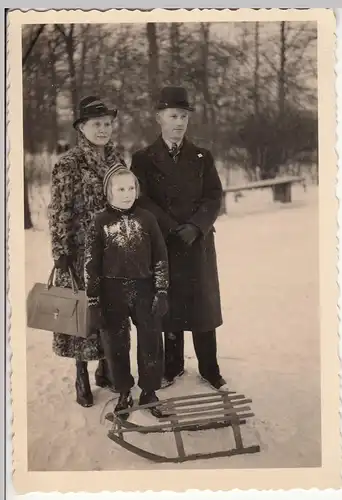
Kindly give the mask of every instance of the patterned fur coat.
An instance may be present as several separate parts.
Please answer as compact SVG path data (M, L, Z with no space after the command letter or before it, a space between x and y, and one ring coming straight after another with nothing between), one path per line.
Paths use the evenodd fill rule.
M51 201L49 207L49 222L53 260L57 259L62 255L68 255L72 256L74 268L76 272L80 289L84 289L84 257L86 232L95 213L104 208L106 202L103 191L103 179L106 169L115 161L123 161L118 155L112 143L108 143L105 149L106 160L103 160L91 143L80 132L78 145L61 157L54 167L52 173ZM96 360L104 357L99 337L93 341L56 332L53 336L53 350L57 355L85 361ZM69 275L57 269L56 276L56 285L68 288L72 287Z

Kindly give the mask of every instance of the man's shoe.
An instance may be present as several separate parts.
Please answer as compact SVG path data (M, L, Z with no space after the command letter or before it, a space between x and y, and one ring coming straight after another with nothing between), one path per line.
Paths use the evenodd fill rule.
M134 403L133 400L130 390L129 392L120 393L119 399L114 411L114 413L116 413L120 411L125 410L132 407ZM129 416L129 412L118 415L121 419L126 420Z
M184 370L181 370L175 377L171 378L163 377L161 385L161 389L163 389L170 386L174 384L176 380L177 379L183 376L185 372Z
M164 377L163 378L161 384L161 389L164 389L174 384L175 380L176 379L171 379L171 380Z
M147 392L143 391L142 391L140 395L139 401L139 405L144 405L152 403L156 403L159 402L159 399L154 391ZM164 415L158 407L150 407L152 408L147 408L147 409L154 417L159 418L163 417Z
M213 389L218 391L221 392L227 392L230 390L226 381L223 377L219 377L217 380L213 381L211 381L202 376L201 375L202 380L203 380L210 385Z

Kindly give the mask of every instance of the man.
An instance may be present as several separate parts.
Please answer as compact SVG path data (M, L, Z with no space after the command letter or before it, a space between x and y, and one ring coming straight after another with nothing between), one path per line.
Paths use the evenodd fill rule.
M191 331L200 374L216 390L227 390L226 381L222 378L217 361L216 348L216 328L222 324L222 319L214 237L214 223L219 213L222 199L222 186L210 152L194 145L185 137L190 113L193 109L189 104L186 90L181 87L166 87L161 90L160 100L157 106L157 121L161 128L161 136L151 145L133 155L131 168L139 180L141 187L140 204L156 216L167 244L170 270L169 312L164 321L165 356L164 387L172 384L176 378L184 374L184 331Z

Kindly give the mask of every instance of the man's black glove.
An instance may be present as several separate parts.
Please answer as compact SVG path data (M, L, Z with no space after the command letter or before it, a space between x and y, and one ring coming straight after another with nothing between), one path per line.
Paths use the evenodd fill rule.
M176 231L177 231L177 235L182 239L184 243L190 246L197 238L200 234L200 230L194 225L190 223L188 223L178 227Z
M166 236L166 241L173 241L175 238L176 240L178 239L177 232L180 226L177 226L169 230Z
M88 333L87 337L94 338L98 335L99 330L105 328L105 321L103 316L101 307L97 306L93 307L89 307L88 310Z
M58 259L54 261L55 268L58 269L62 270L64 272L68 272L70 267L73 268L72 258L70 256L66 255L61 255Z
M167 293L163 291L164 292L157 292L154 298L152 306L152 314L156 316L163 317L168 311L168 302Z

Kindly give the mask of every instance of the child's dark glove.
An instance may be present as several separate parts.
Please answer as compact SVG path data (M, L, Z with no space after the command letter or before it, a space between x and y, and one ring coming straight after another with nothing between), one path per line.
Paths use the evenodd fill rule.
M72 266L72 258L68 255L61 255L59 258L54 261L55 268L58 269L59 269L63 272L68 272L70 266L71 268Z
M94 307L89 307L88 310L88 333L87 337L90 338L95 338L98 334L100 329L106 328L105 327L105 323L104 318L102 313L102 309L98 306Z
M185 244L189 245L189 246L193 244L193 243L200 234L200 230L194 225L190 223L188 223L178 227L176 231L178 236L182 239Z
M152 314L156 316L163 317L168 311L168 302L167 293L165 292L157 292L154 298L152 306Z

